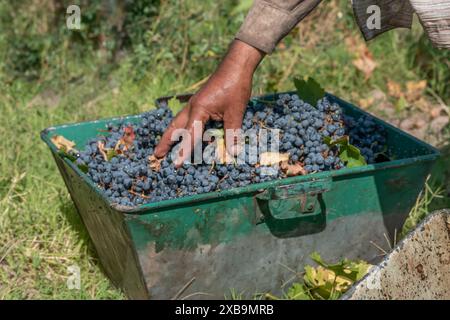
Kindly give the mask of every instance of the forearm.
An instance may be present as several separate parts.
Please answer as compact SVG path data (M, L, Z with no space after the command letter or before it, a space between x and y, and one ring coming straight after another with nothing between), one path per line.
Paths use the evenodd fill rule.
M229 50L216 70L211 76L202 89L208 89L206 90L200 90L193 101L202 100L201 104L205 104L205 99L210 100L215 98L215 96L220 96L231 87L241 87L240 93L244 93L249 96L251 92L251 85L254 73L259 64L265 56L265 53L239 40L234 40L230 45ZM250 97L241 97L241 99L247 99ZM233 94L236 95L236 91L235 89Z
M231 44L227 53L217 69L197 93L192 96L187 105L175 118L162 137L155 151L155 156L161 158L165 156L170 149L176 139L172 139L172 134L178 129L184 129L189 131L194 139L195 124L200 123L203 127L208 120L223 121L224 129L240 129L242 126L242 119L247 106L248 101L251 95L252 80L254 72L265 55L263 52L239 40L234 40ZM178 165L190 156L190 154L186 154L177 161ZM192 147L200 142L193 139ZM231 148L233 144L227 144L227 148Z
M261 50L266 53L271 53L279 41L283 38L307 15L322 1L320 0L255 0L255 1L238 33L235 38Z
M239 75L253 75L253 74L260 63L266 54L264 52L242 41L238 40L234 40L231 44L227 53L216 72L217 73L225 72L230 73L229 70L233 70L235 72Z

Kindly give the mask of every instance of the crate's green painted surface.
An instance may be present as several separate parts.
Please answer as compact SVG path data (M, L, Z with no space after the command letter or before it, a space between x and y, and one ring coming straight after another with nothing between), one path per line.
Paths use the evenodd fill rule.
M49 128L43 131L42 137L49 146L74 202L90 235L106 273L115 284L123 289L130 298L172 298L177 297L206 298L222 298L232 289L250 296L255 293L267 291L278 292L283 282L293 276L292 269L299 270L308 261L307 257L313 251L318 251L329 260L341 258L361 258L372 261L381 253L371 242L387 248L385 236L394 237L395 230L399 230L420 191L438 153L434 148L377 119L387 129L389 150L396 160L367 166L295 177L228 190L192 196L145 205L135 208L125 208L109 203L101 190L69 160L60 157L50 139L54 134L60 134L82 146L109 122L119 122L119 118ZM365 112L330 95L340 104L346 113L358 116ZM131 122L139 121L139 116L131 116L126 119ZM267 95L264 100L275 98Z

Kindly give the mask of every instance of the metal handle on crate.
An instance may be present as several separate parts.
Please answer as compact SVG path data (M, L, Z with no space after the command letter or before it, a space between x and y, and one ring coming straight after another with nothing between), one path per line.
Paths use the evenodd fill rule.
M317 180L294 184L269 188L255 197L258 204L259 212L259 218L255 217L256 224L264 222L269 228L273 234L279 237L288 237L314 233L323 230L326 224L326 207L322 195L331 189L332 181L331 177ZM298 206L295 211L290 210L286 210L286 204ZM275 204L279 204L278 208Z

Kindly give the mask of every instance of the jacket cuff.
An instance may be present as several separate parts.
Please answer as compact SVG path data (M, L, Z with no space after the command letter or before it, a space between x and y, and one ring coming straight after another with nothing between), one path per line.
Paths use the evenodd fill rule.
M244 21L244 22L236 36L236 39L240 40L268 54L272 53L280 40L288 34L298 21L291 13L290 11L280 8L274 6L268 2L256 0Z
M373 13L368 13L368 9L374 2L374 0L360 0L358 1L353 1L353 9L356 21L362 33L365 40L368 41L387 31L396 28L411 28L413 19L413 10L410 4L409 0L398 0L389 2L387 1L378 0L380 9L379 15L380 24L378 28L369 28L368 23Z

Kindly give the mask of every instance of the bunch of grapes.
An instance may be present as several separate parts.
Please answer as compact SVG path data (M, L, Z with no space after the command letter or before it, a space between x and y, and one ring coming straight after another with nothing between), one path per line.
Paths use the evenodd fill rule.
M346 133L349 137L350 144L357 146L368 163L372 163L376 162L376 155L385 152L386 144L385 129L380 125L376 124L374 120L368 116L363 116L357 119L347 116L343 117L346 129Z
M302 162L307 172L312 172L337 169L344 167L344 163L339 159L337 147L331 148L323 142L323 137L326 136L330 137L334 140L344 136L346 132L344 127L342 111L340 107L336 104L332 104L326 97L318 101L316 108L300 99L297 95L281 94L273 108L268 108L264 103L260 103L248 108L244 118L243 126L243 130L264 128L277 129L281 130L281 139L279 147L280 151L289 153L291 162Z
M286 177L285 173L277 166L271 167L271 174L264 173L267 168L256 163L193 164L186 162L180 167L176 167L170 155L160 162L160 167L157 171L149 165L149 159L165 130L173 119L173 115L169 108L165 106L142 114L139 124L123 123L107 125L108 135L90 139L76 161L80 165L87 166L89 177L101 188L112 202L122 206L134 206L192 195L235 188ZM339 150L337 146L331 147L322 141L325 136L334 140L349 134L351 143L360 148L368 163L374 162L376 153L381 151L385 143L384 131L368 117L354 119L343 115L342 109L336 103L332 103L326 97L318 101L315 107L301 100L297 95L281 94L275 102L261 101L248 106L243 121L243 130L280 129L280 140L268 140L268 149L278 147L280 153L289 153L289 164L301 164L307 173L312 173L327 170L337 170L346 166L339 156ZM115 155L109 159L105 159L104 151L99 149L99 141L108 149L114 149L131 126L135 136L128 151ZM205 128L223 128L222 123L210 121ZM245 141L246 160L253 141Z

